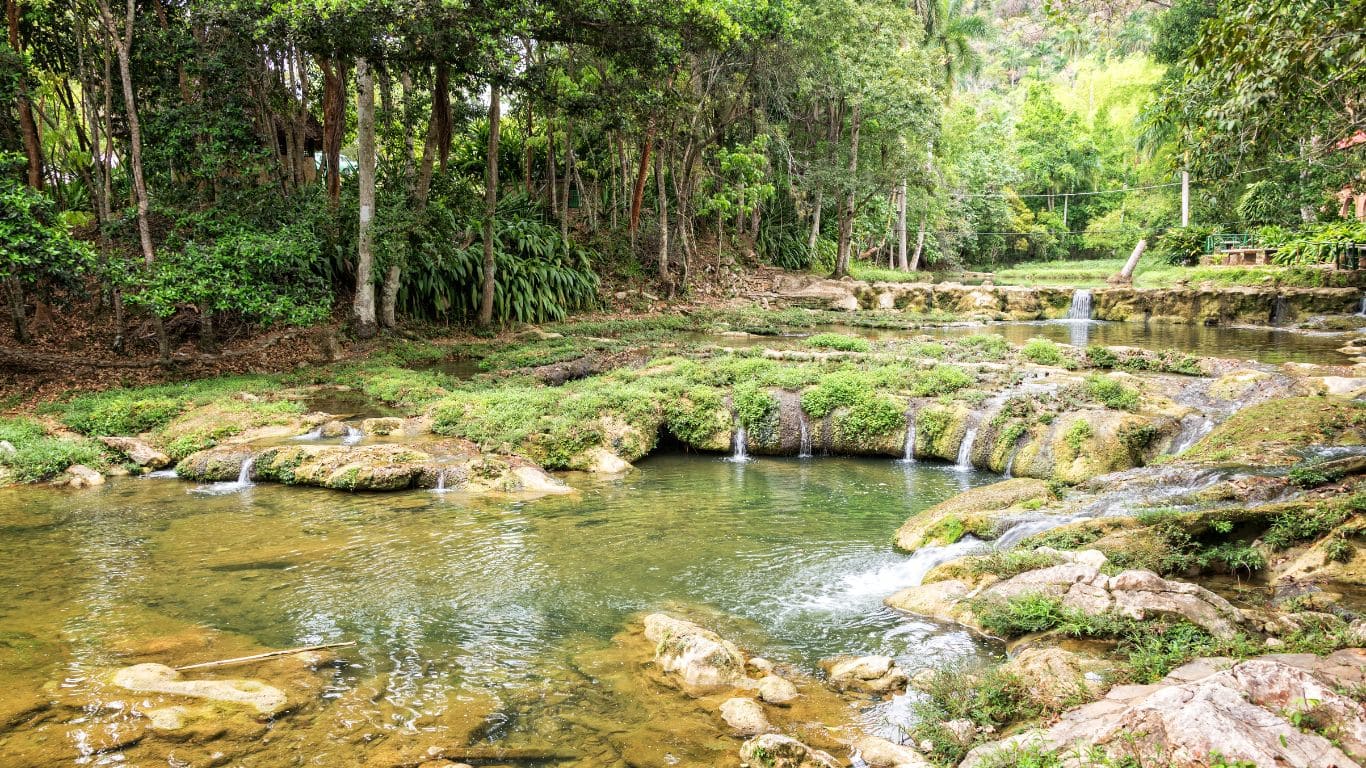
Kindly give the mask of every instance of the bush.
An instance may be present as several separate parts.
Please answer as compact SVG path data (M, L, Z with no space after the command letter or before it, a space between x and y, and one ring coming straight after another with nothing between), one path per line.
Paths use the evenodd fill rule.
M886 396L878 396L862 402L854 406L837 420L835 428L844 439L852 441L871 441L900 429L905 425L904 407Z
M1009 352L1010 346L1003 336L985 333L966 336L958 340L959 345L970 352L978 359L987 360L1000 360Z
M911 394L916 397L940 396L950 394L971 385L974 381L972 377L961 368L948 364L937 364L926 371L920 371L913 375L910 387Z
M807 345L816 348L855 352L868 352L871 344L865 339L834 333L821 333L810 337L806 341Z
M1031 338L1021 350L1021 354L1026 358L1040 365L1061 366L1064 362L1064 356L1058 344L1047 339L1039 338Z
M1329 532L1346 521L1350 514L1347 510L1331 505L1325 505L1292 510L1277 516L1263 536L1263 542L1274 550L1283 550L1305 541L1315 539Z
M1136 411L1139 404L1139 392L1110 377L1099 374L1091 374L1085 380L1086 393L1094 400L1103 404L1107 407L1115 410Z
M1205 254L1207 238L1215 233L1214 227L1205 226L1190 226L1188 227L1173 227L1164 232L1156 241L1153 248L1153 253L1173 265L1192 265L1198 262L1200 257Z

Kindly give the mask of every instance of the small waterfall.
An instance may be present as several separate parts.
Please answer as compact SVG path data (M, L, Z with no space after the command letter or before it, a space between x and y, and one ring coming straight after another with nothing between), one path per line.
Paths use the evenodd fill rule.
M354 445L360 442L364 438L364 433L360 430L347 424L345 434L341 441L343 445Z
M309 441L322 439L322 427L318 426L306 433L290 439L303 441L307 440Z
M972 453L977 436L978 428L976 424L968 425L967 430L961 443L958 450L955 466L961 471L968 471L973 469L972 458Z
M189 490L188 493L204 496L214 496L234 493L252 487L251 476L255 460L255 456L248 456L242 461L236 481L221 481L197 486Z
M732 443L732 454L728 459L733 462L740 463L748 461L747 446L747 432L744 426L737 417L735 424L735 430Z
M798 414L800 438L798 458L812 458L811 442L809 430L809 424L804 412L798 409Z
M906 416L907 430L903 450L903 456L901 462L907 464L915 464L916 433L916 412L913 403L908 405Z
M1174 454L1180 454L1193 446L1211 432L1216 425L1216 421L1203 414L1191 414L1182 418L1179 425L1179 430L1172 443L1169 453Z
M1071 303L1068 315L1068 320L1087 320L1091 319L1092 313L1092 292L1088 289L1077 289L1072 293Z
M937 566L955 559L986 549L986 544L971 535L967 535L955 543L941 546L927 546L917 549L903 565L898 575L902 577L901 586L921 586L926 575Z
M251 485L251 472L254 465L255 456L249 456L243 462L239 470L239 474L236 483L238 486L245 487Z
M1004 470L1004 476L1007 480L1013 478L1013 467L1016 458L1021 448L1012 445L1012 450L1009 452L1006 464Z
M432 492L439 493L444 493L447 491L446 484L446 469L444 468L438 472L436 485Z
M1360 301L1358 310L1356 315L1360 317L1366 317L1366 294L1363 295Z
M1283 295L1277 294L1275 298L1269 320L1271 326L1279 326L1283 324L1289 313L1289 304Z

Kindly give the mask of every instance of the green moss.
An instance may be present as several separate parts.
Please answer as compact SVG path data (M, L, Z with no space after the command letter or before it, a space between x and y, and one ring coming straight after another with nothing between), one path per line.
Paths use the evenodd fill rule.
M1079 419L1068 428L1063 439L1071 450L1074 457L1079 456L1085 443L1094 435L1094 431L1088 422L1083 419Z
M40 407L40 411L56 415L70 428L88 435L133 435L161 428L190 407L221 399L228 399L237 393L268 394L279 387L278 379L268 377L223 377L190 382L132 389L118 389L80 395L64 402L50 403Z
M1366 418L1366 404L1334 397L1301 397L1279 399L1242 409L1219 425L1207 436L1183 455L1189 460L1214 462L1231 461L1252 464L1293 464L1300 460L1292 451L1313 444L1361 445Z
M918 438L928 445L933 445L946 435L954 420L954 414L946 409L935 407L925 407L916 412L915 419Z
M731 422L725 409L720 391L711 387L699 386L689 389L683 397L670 401L666 407L665 424L669 431L680 440L690 445L702 445L719 432L731 429Z
M904 406L886 396L877 396L860 402L839 415L834 422L834 427L843 439L854 442L865 441L872 441L901 429L905 426Z
M958 344L975 358L981 360L1002 360L1010 350L1010 344L1002 336L995 334L974 334L958 339Z

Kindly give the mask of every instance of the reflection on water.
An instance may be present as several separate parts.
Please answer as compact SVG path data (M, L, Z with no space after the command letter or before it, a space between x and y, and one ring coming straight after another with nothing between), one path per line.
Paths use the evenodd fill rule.
M616 481L574 477L581 494L526 502L475 501L453 494L355 495L261 484L245 495L192 496L174 479L116 481L99 490L81 493L33 488L0 490L0 542L7 554L0 608L0 686L32 693L53 680L87 692L102 669L126 663L131 648L154 647L160 638L205 626L271 648L348 640L359 642L347 656L356 662L323 698L338 700L328 717L390 729L411 729L453 696L492 690L502 699L534 698L547 680L565 679L568 659L606 644L636 612L665 609L701 611L715 628L753 651L814 673L819 659L839 653L890 653L911 670L984 653L967 632L928 621L908 621L882 607L881 599L918 579L889 544L896 527L923 508L994 476L925 463L836 459L760 459L738 465L713 457L664 455L643 461L640 470ZM531 706L509 733L545 732L537 718L578 723L571 704ZM865 717L877 723L905 701L877 707Z

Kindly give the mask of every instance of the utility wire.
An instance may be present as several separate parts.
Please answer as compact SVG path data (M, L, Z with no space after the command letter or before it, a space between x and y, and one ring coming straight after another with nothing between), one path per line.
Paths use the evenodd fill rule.
M1050 198L1091 196L1107 194L1114 194L1165 188L1178 187L1182 184L1178 181L1166 183L1100 190L1073 192L1013 194L1009 195L1002 193L950 193L950 197L961 198ZM1270 165L1257 168L1239 171L1217 180L1190 180L1190 185L1201 185L1225 181L1230 178L1252 173L1268 170Z

